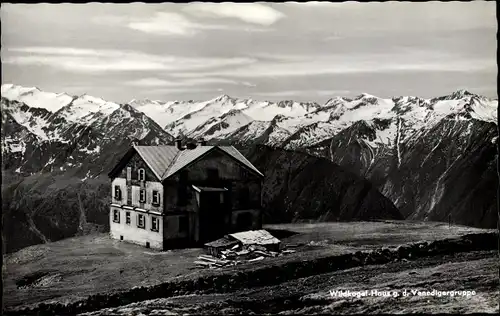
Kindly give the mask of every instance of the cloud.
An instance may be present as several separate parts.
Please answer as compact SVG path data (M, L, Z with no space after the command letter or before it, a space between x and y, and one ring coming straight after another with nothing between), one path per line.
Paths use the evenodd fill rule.
M249 23L267 26L274 24L274 23L286 16L284 14L268 6L256 3L224 3L192 3L187 5L184 9L185 12L195 16L204 17L234 18Z
M446 71L458 71L462 72L475 71L488 71L494 68L496 64L493 59L483 58L468 58L453 54L448 54L439 52L407 49L383 54L359 52L354 52L348 55L283 55L281 59L279 55L254 55L258 62L234 67L236 69L204 72L186 72L182 74L183 78L210 76L221 76L231 78L272 78L340 74L381 73L391 73L412 71L421 72Z
M180 13L170 12L157 12L152 17L137 19L126 23L127 27L134 30L157 35L164 35L188 37L196 35L201 31L212 30L238 31L257 32L263 32L268 30L256 27L242 26L223 24L200 23L190 20ZM114 19L110 19L107 23L122 24L126 18L121 17L115 17Z
M132 22L128 24L129 28L143 32L164 35L176 35L191 36L195 34L200 30L215 30L228 29L228 26L222 25L201 24L193 22L188 19L181 14L169 12L158 12L153 17L137 22Z
M222 58L200 57L185 57L148 54L136 51L104 50L99 50L63 47L22 47L20 48L8 48L2 52L2 61L7 64L28 65L43 65L57 68L68 71L83 73L93 73L129 71L183 71L207 69L221 67L242 65L254 62L256 60L246 57Z
M235 80L226 79L222 78L197 78L186 80L176 80L174 81L157 78L144 78L140 79L126 82L126 84L131 86L148 87L176 87L193 86L197 86L215 84L229 84L238 85L240 84L245 85L246 82L239 82Z

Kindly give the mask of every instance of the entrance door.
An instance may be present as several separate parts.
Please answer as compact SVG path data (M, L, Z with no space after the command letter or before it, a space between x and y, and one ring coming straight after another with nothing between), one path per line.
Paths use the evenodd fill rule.
M215 240L222 237L226 234L225 215L225 206L221 197L224 192L217 191L212 192L201 192L200 197L199 221L200 237L200 241L207 242Z

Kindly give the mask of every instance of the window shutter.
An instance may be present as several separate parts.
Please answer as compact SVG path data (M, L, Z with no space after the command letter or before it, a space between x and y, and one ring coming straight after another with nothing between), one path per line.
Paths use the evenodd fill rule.
M115 186L115 199L117 200L121 200L121 190L120 186Z
M127 181L130 181L131 179L132 169L131 167L127 167L126 173L127 171Z
M152 200L153 198L153 204L155 204L159 205L160 203L160 196L158 191L154 190L153 193Z

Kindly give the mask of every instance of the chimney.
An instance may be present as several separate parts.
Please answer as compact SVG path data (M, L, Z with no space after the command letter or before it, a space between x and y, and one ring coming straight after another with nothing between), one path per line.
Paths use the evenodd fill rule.
M207 144L206 140L205 140L202 138L198 140L198 145L201 146L206 146Z
M186 145L186 149L191 150L196 148L197 147L196 143L192 142L188 142Z
M177 138L175 139L175 143L176 147L180 150L181 150L185 149L182 147L182 140L181 138Z

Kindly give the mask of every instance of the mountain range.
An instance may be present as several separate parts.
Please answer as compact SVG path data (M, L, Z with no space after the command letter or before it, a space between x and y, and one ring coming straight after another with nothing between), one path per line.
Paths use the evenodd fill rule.
M446 220L450 217L455 223L484 227L496 227L496 205L498 180L496 176L498 101L462 90L444 96L428 99L411 96L403 96L386 99L363 93L355 98L333 97L325 103L285 101L274 102L235 98L225 95L206 101L175 101L133 100L123 105L87 95L71 96L65 93L54 93L8 84L2 84L2 167L15 179L49 172L53 175L62 174L86 181L104 175L132 142L147 144L171 144L175 136L190 139L203 138L212 144L232 144L245 151L257 161L264 158L254 152L265 152L267 156L285 155L291 159L300 152L328 160L343 170L368 180L370 185L393 203L407 219ZM274 152L256 149L258 145L273 148ZM276 166L265 165L266 170L273 170Z

